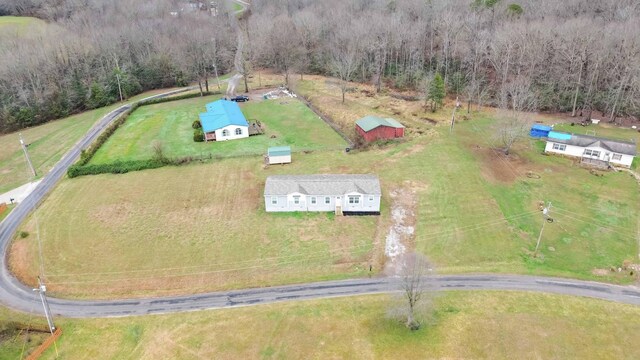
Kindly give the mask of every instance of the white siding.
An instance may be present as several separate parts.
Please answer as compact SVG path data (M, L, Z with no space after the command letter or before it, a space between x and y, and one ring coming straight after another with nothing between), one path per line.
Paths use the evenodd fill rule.
M291 211L288 208L287 196L265 196L265 208L267 212L282 212Z
M220 141L240 139L249 137L249 132L247 126L242 126L230 125L223 128L215 130L216 137L216 141ZM242 133L241 135L236 135L236 129L241 129ZM223 136L224 129L228 131L228 136Z
M618 165L626 167L631 167L632 161L633 163L634 156L624 154L620 154L622 159L618 160L614 160L612 155L610 162L616 165Z
M559 145L564 145L567 147L562 151L557 149L553 149L554 142L548 140L544 152L562 154L568 156L576 157L580 158L585 157L604 161L608 161L614 164L627 167L630 167L634 157L630 155L621 154L621 160L614 160L613 158L617 153L598 147L585 147L587 148L572 145L568 145L557 143ZM585 150L599 151L598 157L585 155Z
M323 212L331 212L335 211L337 205L341 205L343 211L376 212L380 212L380 196L376 195L360 194L354 193L342 195L304 195L295 193L284 196L275 196L265 195L265 208L267 212L289 212L300 211ZM360 196L360 204L349 204L348 195L355 195ZM300 203L295 205L294 196L300 196ZM271 201L276 198L276 205ZM326 203L326 198L329 198L329 204ZM313 204L313 198L315 198L315 204Z
M268 157L269 161L269 164L278 164L291 163L291 155L286 155L282 156L270 156Z

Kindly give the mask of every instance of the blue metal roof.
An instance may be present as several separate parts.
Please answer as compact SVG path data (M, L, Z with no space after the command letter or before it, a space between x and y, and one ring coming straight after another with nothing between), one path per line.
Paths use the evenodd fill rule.
M242 113L237 103L235 102L224 100L220 100L206 104L207 112L200 114L200 119L204 133L212 132L230 125L243 126L248 126L248 122Z
M535 124L530 128L532 129L544 131L548 131L547 132L552 130L553 129L549 126L544 125L540 124Z
M549 139L554 139L567 140L571 139L572 134L563 133L559 132L551 131L548 136Z

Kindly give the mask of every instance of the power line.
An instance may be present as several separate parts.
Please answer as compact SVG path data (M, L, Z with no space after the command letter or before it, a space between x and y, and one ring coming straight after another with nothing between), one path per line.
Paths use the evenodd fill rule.
M172 271L190 269L194 269L208 267L243 264L247 263L251 264L257 261L264 261L286 259L294 258L304 256L300 254L281 256L250 260L221 263L165 268L145 269L111 272L72 273L74 274L47 274L48 278L55 277L88 276L125 274L145 272L168 271ZM416 240L416 244L437 236L447 235L452 232L461 231L465 232L491 226L498 225L503 222L529 216L539 211L531 211L504 218L489 221L455 228L438 232L425 234L420 240ZM339 248L328 250L328 252L337 252L341 253L348 250L356 250L371 247L370 243L352 246ZM327 250L313 252L312 254L327 254Z
M549 215L551 208L552 204L549 202L547 207L544 208L542 213L543 213L544 220L539 234L534 252L534 256L536 256L537 258L538 251L542 236L545 224L550 218Z
M192 273L174 274L149 277L151 276L123 278L104 279L81 281L49 281L55 285L75 284L83 284L95 282L104 283L125 281L138 280L151 280L161 278L170 278L212 274L255 269L261 268L278 267L285 265L307 262L314 260L330 260L324 251L318 256L313 256L284 262L249 266L237 268L222 269ZM471 225L465 227L452 229L440 232L428 234L419 240L416 240L416 243L420 243L438 236L446 235L460 231L464 232L469 231L476 230L480 228L498 225L503 222L508 221L507 217L475 226ZM370 247L370 244L338 249L333 251L342 251L348 249L360 248L365 247ZM522 218L537 212L524 213L516 217L511 217L510 219ZM86 274L60 275L58 276L84 276L95 275L91 273L84 273ZM171 268L171 270L180 270L186 268ZM126 274L132 272L119 272L119 274ZM254 262L262 261L262 259L256 259ZM49 277L56 277L54 274ZM157 271L163 271L161 270L153 269ZM208 267L213 265L205 265Z
M37 174L35 169L33 165L27 149L28 145L24 142L21 132L19 135L19 140L27 163L32 173L34 180L37 176Z

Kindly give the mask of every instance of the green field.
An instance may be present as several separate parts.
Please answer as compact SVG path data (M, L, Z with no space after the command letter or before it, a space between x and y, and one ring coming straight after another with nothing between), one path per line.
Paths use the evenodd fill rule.
M4 16L0 16L0 41L4 37L9 38L17 36L26 36L30 34L36 34L43 31L48 26L46 22L37 18L29 17Z
M345 141L302 103L294 99L259 101L252 101L240 104L242 110L249 122L260 121L266 128L265 134L239 140L220 142L194 143L192 123L198 119L198 114L205 111L205 104L217 100L221 96L210 96L203 98L196 98L141 107L134 112L123 126L100 148L91 161L92 164L109 163L118 160L138 160L151 158L153 154L153 143L157 141L161 142L167 156L172 157L197 156L204 157L228 157L265 154L268 146L291 145L294 152L334 149L343 149L346 145Z
M121 175L89 176L62 181L38 212L46 269L56 269L47 273L49 292L78 297L116 297L155 293L199 292L214 289L231 288L359 276L364 275L377 227L378 217L360 217L338 218L325 214L267 214L263 209L262 189L266 175L299 169L321 157L316 154L296 154L292 166L278 166L263 170L262 158L237 158L196 166L170 167ZM34 236L16 242L11 259L13 269L29 283L35 280L31 271L38 268L37 257L32 257ZM328 153L334 158L347 158L344 152ZM99 287L91 285L95 280L104 285ZM109 255L87 257L89 253Z
M590 299L515 292L450 292L436 297L433 318L427 327L412 333L402 325L387 317L390 302L388 296L369 296L276 304L225 310L201 311L181 314L111 319L77 320L57 320L64 332L58 343L60 357L66 359L115 359L124 358L147 359L299 359L303 358L324 359L566 359L637 359L640 355L640 321L640 308ZM55 354L52 348L42 358L53 359Z
M0 360L4 360L25 359L28 354L45 340L50 334L41 330L47 330L47 323L45 319L37 316L15 312L0 306Z
M555 275L627 283L635 280L626 273L611 273L608 268L621 266L624 260L636 261L638 252L637 230L640 201L635 180L627 174L610 172L598 177L564 158L540 155L541 144L527 140L517 146L513 155L506 160L488 146L494 121L480 118L458 124L454 137L443 128L435 134L392 146L348 154L332 151L295 154L293 164L264 169L260 158L235 158L204 164L166 168L122 175L98 175L62 181L39 211L43 240L45 265L49 287L61 295L79 297L94 296L117 297L137 294L193 292L227 288L357 276L371 262L378 271L390 218L390 192L399 189L414 190L417 203L409 211L415 214L415 237L410 245L430 258L442 273L479 272L500 272ZM265 213L261 194L266 176L274 174L337 173L378 173L383 183L383 216L336 218L319 215L275 215ZM13 268L25 282L33 283L38 268L36 243L30 238L15 241L11 256ZM546 225L538 257L531 256L543 221L539 208L539 201L552 201L554 223ZM33 220L22 227L33 234ZM526 172L537 174L540 178L527 178ZM97 279L105 283L99 287L92 286ZM97 258L90 255L97 253L111 255Z
M0 222L5 218L7 217L10 212L15 206L15 204L9 204L6 209L3 211L0 210Z
M617 127L604 123L596 125L590 125L585 127L579 126L572 126L567 123L554 125L554 130L557 131L572 133L577 134L588 135L634 142L639 143L640 141L640 133L636 130Z
M25 141L29 146L29 151L31 159L39 177L48 172L62 157L99 119L110 111L122 105L116 104L110 106L89 111L63 119L50 122L13 133L0 135L0 194L31 181L31 177L19 141L18 133L22 133ZM138 100L158 93L165 92L172 89L161 89L146 92L133 97L128 102Z
M98 120L112 108L102 108L76 115L60 120L54 121L38 126L21 130L26 143L30 144L29 149L30 155L39 177L49 171L60 159L92 126ZM4 135L0 135L0 194L30 181L30 175L25 158L20 146L18 132Z

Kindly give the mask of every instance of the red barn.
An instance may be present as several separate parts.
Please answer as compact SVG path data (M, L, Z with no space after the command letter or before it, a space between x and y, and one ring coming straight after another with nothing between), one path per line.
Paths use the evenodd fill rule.
M390 118L384 118L373 116L366 116L356 122L356 131L365 138L366 141L369 142L381 139L391 139L404 137L404 126L394 119Z

